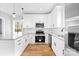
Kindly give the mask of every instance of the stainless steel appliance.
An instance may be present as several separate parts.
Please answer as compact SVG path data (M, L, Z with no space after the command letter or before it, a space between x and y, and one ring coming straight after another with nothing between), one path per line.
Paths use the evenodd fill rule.
M44 23L36 23L36 28L44 28Z
M35 42L38 43L36 42L40 43L45 42L45 36L44 31L40 30L38 30L36 31Z

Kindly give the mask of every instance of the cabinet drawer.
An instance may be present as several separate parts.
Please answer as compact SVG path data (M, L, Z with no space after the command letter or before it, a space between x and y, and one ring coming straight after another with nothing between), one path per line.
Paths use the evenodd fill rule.
M16 39L16 42L19 42L23 40L23 38L20 38Z
M15 53L16 55L20 55L23 48L25 44L25 40L22 36L22 38L20 38L15 41Z
M20 46L24 44L25 43L25 39L24 38L20 38L15 41L15 46Z

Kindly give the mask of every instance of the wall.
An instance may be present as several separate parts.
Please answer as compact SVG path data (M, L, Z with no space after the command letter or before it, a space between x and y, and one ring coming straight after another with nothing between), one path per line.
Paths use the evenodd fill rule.
M71 26L73 27L68 27L68 32L70 32L79 33L79 26Z
M3 27L5 27L5 28L1 30L4 30L5 34L6 35L10 35L11 33L11 29L12 31L11 26L12 28L11 23L12 25L11 20L11 16L1 11L0 12L0 17L2 17L4 21L4 23Z
M15 51L14 48L15 50L14 40L9 39L9 40L2 39L1 41L0 39L0 56L13 56L15 52L13 51Z
M69 18L77 16L79 16L79 3L71 3L73 4L69 4L65 6L65 18Z
M74 19L77 20L79 19L79 17L76 19L77 16L79 16L79 3L71 3L73 4L66 5L65 8L65 16L66 20L74 20ZM71 26L72 27L68 27L68 31L71 32L75 32L79 33L79 26ZM79 21L72 21L74 22L71 21L71 24L73 25L78 24ZM66 27L69 22L65 22L67 23L66 25Z

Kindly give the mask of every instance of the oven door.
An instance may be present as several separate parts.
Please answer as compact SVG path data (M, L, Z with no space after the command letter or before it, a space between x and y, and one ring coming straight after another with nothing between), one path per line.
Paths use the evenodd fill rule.
M35 36L35 42L41 43L44 42L45 44L45 36Z

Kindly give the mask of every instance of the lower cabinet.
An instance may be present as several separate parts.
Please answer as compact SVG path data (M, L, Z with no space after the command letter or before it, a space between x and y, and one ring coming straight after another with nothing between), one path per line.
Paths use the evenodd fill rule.
M52 48L54 52L57 56L64 56L64 40L61 39L54 36L52 36Z
M7 39L3 40L5 39L0 40L0 56L20 56L24 50L27 46L28 44L28 40L26 35L22 36L16 39Z
M23 36L15 40L15 55L20 56L28 44L27 40L28 41L26 38L26 36Z

